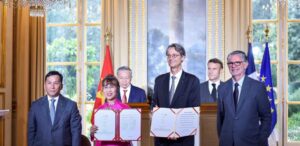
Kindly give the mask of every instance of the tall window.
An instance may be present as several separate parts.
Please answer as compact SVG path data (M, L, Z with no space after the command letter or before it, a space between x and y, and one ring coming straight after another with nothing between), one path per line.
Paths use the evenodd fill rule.
M300 145L300 77L300 25L300 0L252 0L252 17L253 39L253 51L257 65L257 69L259 72L263 53L265 48L265 38L264 31L267 25L269 28L269 45L272 68L272 75L276 98L276 105L278 110L277 129L279 129L279 137L283 145Z
M100 77L100 67L102 59L101 57L102 51L100 41L101 43L101 0L70 0L70 3L68 7L59 8L55 8L47 11L46 17L47 19L47 42L46 61L47 71L56 70L62 73L64 77L62 94L77 102L82 118L83 130L83 134L88 134L88 130L90 126L90 118L95 98Z
M287 12L286 32L287 40L287 61L285 65L289 67L287 68L288 74L288 81L284 84L288 87L286 103L287 103L287 114L285 114L287 121L286 125L287 129L287 139L288 143L297 141L297 144L300 144L300 87L300 12L300 0L289 0L286 8Z

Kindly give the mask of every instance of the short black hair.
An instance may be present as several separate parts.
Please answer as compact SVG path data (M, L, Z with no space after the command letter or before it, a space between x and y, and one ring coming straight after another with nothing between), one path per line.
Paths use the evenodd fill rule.
M54 71L50 71L46 74L45 78L45 82L46 81L48 77L56 75L59 76L61 84L63 81L63 77L61 73L57 71L53 70Z
M217 58L213 58L209 60L207 64L210 63L214 63L219 64L222 69L223 69L223 65L222 61Z
M227 60L228 62L229 57L233 55L239 55L242 59L244 62L248 62L246 53L240 50L236 50L234 51L229 54L228 53Z
M172 43L174 44L170 44L167 48L166 51L166 55L168 55L168 52L169 48L173 48L178 52L179 52L181 56L186 56L186 53L184 47L181 45L176 43Z
M109 74L103 79L102 83L102 87L106 86L107 85L112 85L118 88L117 89L121 88L120 87L119 83L117 79L114 75L110 74Z

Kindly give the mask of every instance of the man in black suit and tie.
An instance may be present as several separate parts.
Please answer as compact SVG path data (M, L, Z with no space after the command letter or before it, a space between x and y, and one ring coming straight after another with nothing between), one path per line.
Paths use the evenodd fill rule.
M140 103L147 102L146 95L144 90L131 84L132 76L132 72L130 68L126 66L122 66L118 68L117 73L117 77L120 84L120 88L118 96L118 99L122 101L122 103Z
M219 89L217 120L217 126L220 146L268 146L268 138L271 132L271 110L269 100L267 95L266 88L264 84L256 80L250 78L245 75L245 72L248 65L247 58L246 54L241 51L233 51L228 55L227 60L227 64L230 72L232 76L232 78L225 82L223 86Z
M195 76L186 72L182 68L182 64L186 56L184 48L180 45L175 43L168 46L166 53L168 64L170 68L170 72L158 76L155 80L154 92L152 106L171 108L177 108L196 107L200 105L200 84L199 79ZM161 138L155 137L155 146L194 146L194 136L188 136L184 137L178 138L171 137L173 138Z
M220 87L223 83L224 82L220 81L220 75L223 69L223 64L219 59L215 58L211 59L210 59L207 64L208 72L208 81L206 81L200 84L200 100L201 104L206 103L217 103L217 96L219 85Z
M47 95L40 98L32 103L29 113L28 122L28 146L81 146L81 134L82 130L81 121L81 117L78 110L76 102L69 99L60 94L60 92L63 86L63 76L59 72L55 71L50 71L45 78L45 82L44 87L47 93Z

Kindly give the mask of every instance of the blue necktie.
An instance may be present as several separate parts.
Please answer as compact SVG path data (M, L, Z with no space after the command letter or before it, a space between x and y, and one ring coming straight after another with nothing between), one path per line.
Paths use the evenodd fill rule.
M53 126L55 115L55 99L51 99L50 112L50 116L52 124Z

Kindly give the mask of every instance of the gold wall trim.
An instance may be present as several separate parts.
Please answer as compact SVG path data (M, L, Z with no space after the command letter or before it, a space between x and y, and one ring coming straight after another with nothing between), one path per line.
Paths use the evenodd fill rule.
M225 63L226 56L225 52L225 14L224 16L225 10L225 4L224 0L207 0L206 2L207 10L206 15L207 19L206 23L207 23L206 46L206 59L208 60L212 58L218 58L224 62ZM223 77L224 79L225 77L225 73Z
M5 134L4 136L5 130L5 121L3 117L0 117L0 145L5 145ZM4 109L5 107L5 95L4 93L0 93L0 109Z
M147 19L147 0L130 0L129 3L129 57L129 66L132 70L134 74L133 77L133 83L146 90L147 88Z
M4 6L1 5L3 12L2 10L1 23L1 36L0 53L0 57L1 55L0 62L0 87L5 87L5 80L6 76L5 74L6 68L5 64L6 66L6 46L5 48L6 44L6 29L7 17L6 19L7 8L8 7Z
M5 107L5 93L0 93L0 109L4 109Z

